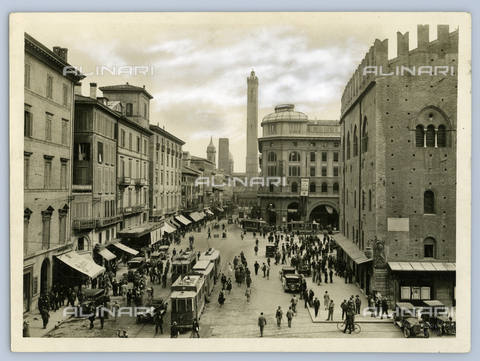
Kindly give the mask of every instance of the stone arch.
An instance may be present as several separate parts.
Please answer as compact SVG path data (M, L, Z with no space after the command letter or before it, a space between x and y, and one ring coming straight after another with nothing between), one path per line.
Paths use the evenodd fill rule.
M318 224L320 229L329 230L339 230L339 207L336 203L329 201L323 200L316 202L308 208L307 213L307 222L314 222ZM331 214L329 210L333 212Z
M41 265L40 274L40 293L42 294L47 293L51 286L51 271L52 273L51 266L51 262L50 260L47 256L43 261Z

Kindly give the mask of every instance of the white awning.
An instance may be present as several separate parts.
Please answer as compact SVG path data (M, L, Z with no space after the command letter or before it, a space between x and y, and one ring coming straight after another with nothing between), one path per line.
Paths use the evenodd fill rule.
M214 215L214 213L209 209L205 209L205 213L206 212L210 215Z
M456 271L456 263L438 262L388 262L388 265L392 271L414 271L412 272L419 271Z
M361 264L367 262L374 260L366 257L365 253L360 250L356 244L349 240L341 234L337 234L333 236L333 237L336 242L347 254L356 264Z
M105 268L100 266L86 258L73 251L69 252L55 257L57 257L60 260L76 270L83 273L91 278L94 278L105 272Z
M199 216L198 212L193 212L189 214L190 217L196 222L197 222L202 219L200 215Z
M191 223L191 221L190 221L182 215L178 216L176 216L175 219L182 223L182 224L187 225Z
M163 232L172 233L176 231L176 228L175 228L169 224L167 223L166 222L163 229L165 231Z
M121 243L114 243L116 244L112 244L115 246L123 251L124 251L133 255L137 255L139 252Z
M111 252L107 249L105 248L97 252L102 256L102 257L109 261L117 257Z

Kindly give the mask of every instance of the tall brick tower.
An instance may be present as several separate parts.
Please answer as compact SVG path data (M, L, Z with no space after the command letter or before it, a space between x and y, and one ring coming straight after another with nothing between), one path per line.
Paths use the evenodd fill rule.
M255 75L253 68L250 76L247 80L248 89L247 98L247 139L246 162L246 176L250 178L258 176L258 99L258 79Z

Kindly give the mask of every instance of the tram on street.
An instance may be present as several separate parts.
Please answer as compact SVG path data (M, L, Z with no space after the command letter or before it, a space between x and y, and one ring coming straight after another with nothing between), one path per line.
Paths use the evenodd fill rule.
M196 263L197 259L195 252L184 252L176 255L172 261L172 285L180 276L184 276L191 272L193 267Z
M210 296L213 290L214 284L215 284L215 280L214 263L210 261L204 260L206 261L198 261L193 267L192 274L203 275L205 279L205 291L207 296Z
M182 330L185 329L192 328L194 318L200 319L200 317L205 305L205 279L203 275L191 275L193 274L179 277L172 286L172 292L170 297L171 305L171 323L172 325L175 321L178 328Z
M214 283L216 283L216 281L220 275L221 269L221 258L220 251L219 251L214 248L209 248L208 250L202 253L201 254L199 258L200 261L211 261L214 265Z
M266 221L254 219L247 219L242 221L242 228L247 231L255 232L259 232L263 230L264 227L266 227L267 223Z

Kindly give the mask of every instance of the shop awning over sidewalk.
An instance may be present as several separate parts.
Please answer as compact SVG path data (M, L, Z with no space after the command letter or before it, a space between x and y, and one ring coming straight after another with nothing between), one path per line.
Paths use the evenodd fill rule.
M452 271L456 272L456 263L429 262L388 262L389 267L393 271Z
M180 222L185 225L187 225L191 223L191 221L190 221L182 215L178 216L176 216L175 219L176 220Z
M116 244L112 244L121 250L125 252L129 253L133 255L137 255L139 252L121 243L114 243Z
M205 212L210 215L214 215L214 213L209 209L205 209Z
M99 250L98 253L104 258L109 261L117 257L111 252L108 249L104 248L106 249Z
M161 227L161 222L150 223L149 221L149 223L145 223L140 226L135 227L127 229L117 232L117 237L124 238L137 238L149 233L155 230L156 229Z
M176 228L175 228L171 225L169 223L165 222L164 228L164 232L171 233L175 232L176 230Z
M90 277L90 278L94 278L105 272L106 270L105 268L98 265L94 262L80 255L74 251L69 252L55 257L68 265L74 269Z
M337 234L332 237L337 243L347 254L356 264L361 264L367 262L374 260L367 258L365 254L352 242L342 235L341 234Z
M193 212L189 214L189 218L190 217L196 222L200 221L203 217L201 217L201 215L197 212Z

